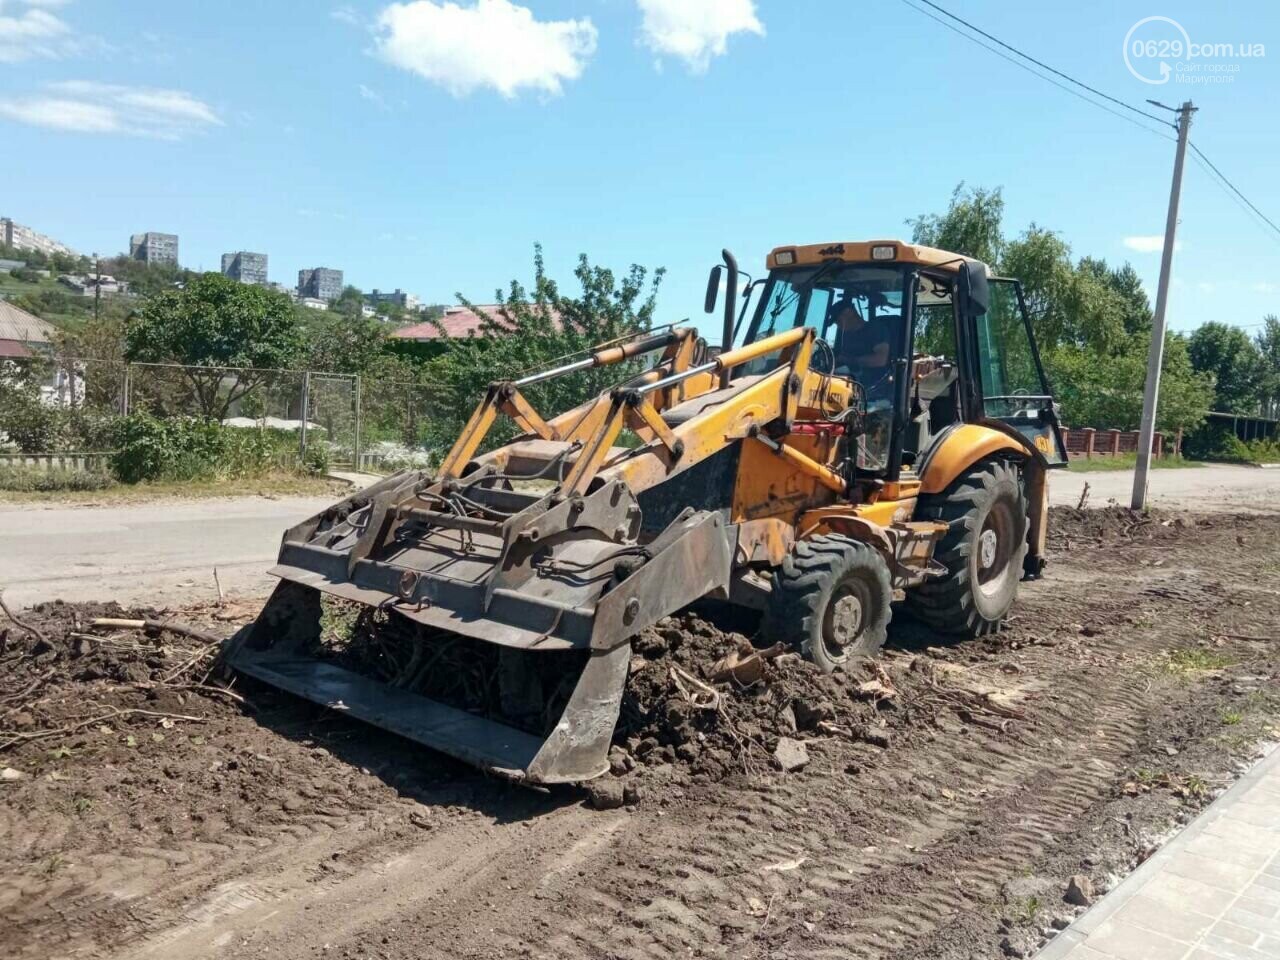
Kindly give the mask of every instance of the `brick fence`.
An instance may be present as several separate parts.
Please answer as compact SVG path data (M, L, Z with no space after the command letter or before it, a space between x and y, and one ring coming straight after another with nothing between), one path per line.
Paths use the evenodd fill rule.
M1133 453L1137 452L1139 441L1139 431L1101 430L1090 428L1067 429L1062 428L1063 440L1069 455L1088 458ZM1156 431L1153 438L1152 457L1161 458L1165 453L1165 434ZM1169 438L1172 443L1171 455L1180 456L1183 430L1179 429L1175 435Z

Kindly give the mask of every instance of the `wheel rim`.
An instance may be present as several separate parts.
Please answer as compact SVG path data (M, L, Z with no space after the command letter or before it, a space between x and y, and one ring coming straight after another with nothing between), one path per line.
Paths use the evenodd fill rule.
M835 662L845 659L864 634L872 607L870 592L863 583L853 581L840 584L833 593L824 616L822 639L828 657Z
M1016 542L1014 510L1012 504L1003 498L996 501L988 512L977 538L975 555L978 589L989 598L999 592L1008 573Z

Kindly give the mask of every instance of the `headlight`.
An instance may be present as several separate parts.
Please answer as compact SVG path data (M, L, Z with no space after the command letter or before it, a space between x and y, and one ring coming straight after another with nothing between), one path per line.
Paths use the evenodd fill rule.
M871 259L877 261L894 260L897 254L896 245L873 245L871 248Z

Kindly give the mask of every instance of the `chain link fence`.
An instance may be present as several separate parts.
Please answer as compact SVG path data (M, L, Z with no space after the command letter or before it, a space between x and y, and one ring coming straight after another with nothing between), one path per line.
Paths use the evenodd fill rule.
M87 454L104 461L114 450L123 418L140 414L163 422L198 421L219 423L226 427L295 436L287 467L309 462L320 449L329 467L384 473L407 468L429 468L437 464L453 438L450 433L471 410L458 411L448 392L430 383L386 380L325 371L200 367L40 355L32 357L0 359L0 465L6 462L36 463L42 458L56 465Z

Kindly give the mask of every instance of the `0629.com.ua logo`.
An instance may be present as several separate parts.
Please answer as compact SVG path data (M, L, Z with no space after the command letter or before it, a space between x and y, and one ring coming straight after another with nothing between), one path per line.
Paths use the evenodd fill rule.
M1136 22L1126 34L1123 45L1124 61L1130 73L1140 81L1154 86L1172 83L1195 84L1217 84L1232 83L1241 72L1242 61L1265 58L1265 44L1249 40L1242 42L1194 42L1185 28L1170 17L1150 16Z

